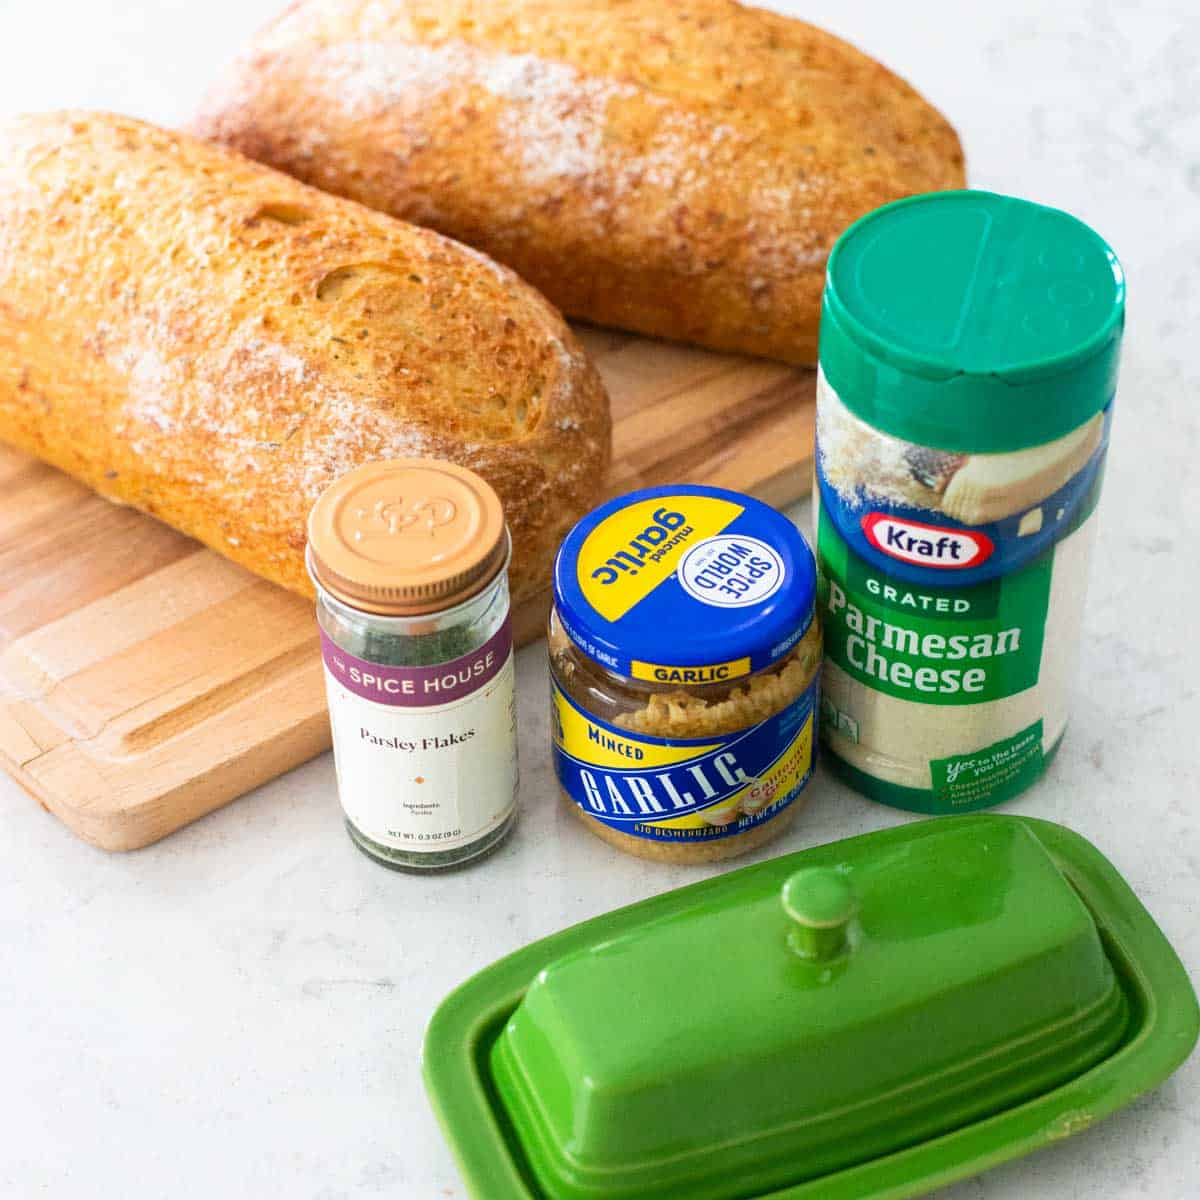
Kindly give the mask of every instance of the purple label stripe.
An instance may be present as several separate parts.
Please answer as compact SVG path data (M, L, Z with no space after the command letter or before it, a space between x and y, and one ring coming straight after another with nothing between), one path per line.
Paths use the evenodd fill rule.
M434 666L406 667L377 664L354 656L336 645L322 629L320 634L324 663L335 679L350 692L364 699L396 707L432 707L463 699L487 684L503 669L512 651L512 631L510 619L506 619L499 631L480 648L452 661Z

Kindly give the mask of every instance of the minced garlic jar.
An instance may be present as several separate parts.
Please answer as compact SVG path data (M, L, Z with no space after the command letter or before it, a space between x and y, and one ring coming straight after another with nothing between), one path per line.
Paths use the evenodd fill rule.
M814 614L815 562L801 534L781 513L750 497L712 487L678 486L642 490L610 502L580 522L566 539L556 561L549 643L555 766L563 795L573 810L598 836L630 854L661 861L704 862L729 858L767 842L788 827L812 770L821 637Z
M1109 437L1124 309L1124 279L1114 254L1093 231L1067 214L1008 197L965 191L910 198L868 214L844 233L831 255L823 311L817 399L817 483L819 602L828 651L822 691L822 734L832 765L860 791L886 804L927 813L970 811L1010 800L1040 777L1065 732L1078 649L1089 559Z

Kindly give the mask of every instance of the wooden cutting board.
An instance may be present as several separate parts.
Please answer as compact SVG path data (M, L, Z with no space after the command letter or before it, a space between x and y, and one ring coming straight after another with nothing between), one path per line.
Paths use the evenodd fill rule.
M257 578L149 517L109 503L51 468L0 446L0 764L51 812L87 841L114 851L145 846L328 748L330 739L312 603ZM784 507L806 493L811 481L814 373L596 330L579 329L611 392L615 429L615 464L609 483L612 494L664 482L697 482L727 486ZM515 614L519 642L540 636L549 603L548 592Z

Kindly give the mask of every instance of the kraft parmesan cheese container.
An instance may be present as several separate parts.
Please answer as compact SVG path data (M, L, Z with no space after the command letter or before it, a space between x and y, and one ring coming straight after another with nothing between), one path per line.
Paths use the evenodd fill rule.
M823 310L818 388L816 499L821 612L826 639L821 731L833 765L863 793L887 804L927 813L966 811L1005 802L1038 779L1063 737L1076 663L1089 556L1110 428L1124 312L1124 278L1114 253L1091 229L1065 213L1006 196L963 191L909 198L866 215L841 237L830 258Z
M821 641L814 614L815 562L806 541L788 518L753 498L719 488L677 485L634 492L603 505L573 528L557 556L549 636L554 756L560 786L570 807L598 836L625 851L646 858L682 862L724 860L777 836L789 823L811 773Z
M318 497L309 518L307 560L317 591L317 607L339 791L347 829L360 850L389 867L416 871L450 867L479 857L499 845L515 823L517 774L513 647L507 575L509 540L500 499L477 474L446 461L417 459L369 463L343 476Z

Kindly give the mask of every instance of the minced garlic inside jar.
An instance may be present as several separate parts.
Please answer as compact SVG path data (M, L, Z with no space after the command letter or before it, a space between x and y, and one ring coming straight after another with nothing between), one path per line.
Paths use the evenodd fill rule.
M667 862L712 862L740 855L774 838L790 825L812 770L817 681L822 659L822 636L813 612L816 569L804 539L786 518L756 501L719 490L679 488L640 493L613 502L566 540L556 568L556 601L548 632L552 684L555 763L563 796L591 832L630 854ZM605 536L610 525L620 537L638 529L628 551L610 547ZM737 532L699 536L707 518L715 518ZM637 552L645 546L668 548L660 558Z

